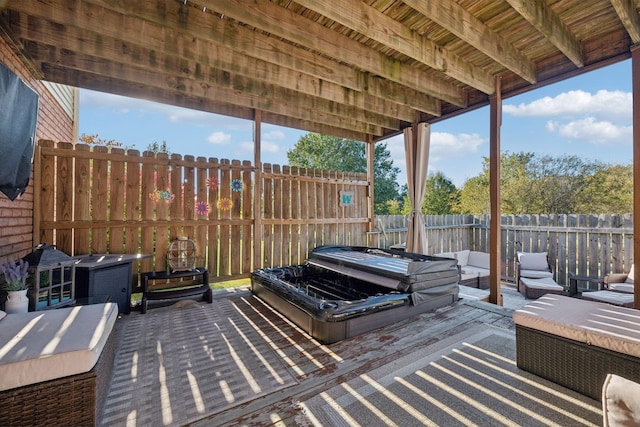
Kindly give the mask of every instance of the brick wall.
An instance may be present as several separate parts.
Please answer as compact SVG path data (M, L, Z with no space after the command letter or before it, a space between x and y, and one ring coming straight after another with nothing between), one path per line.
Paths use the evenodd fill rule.
M63 110L48 90L37 80L32 77L28 70L21 62L4 40L0 38L0 62L16 74L39 95L39 101L38 120L36 132L36 140L43 139L50 139L54 141L66 141L73 142L73 120ZM14 201L10 201L4 194L0 193L0 263L10 259L20 258L32 250L33 242L33 181L32 178L25 193Z

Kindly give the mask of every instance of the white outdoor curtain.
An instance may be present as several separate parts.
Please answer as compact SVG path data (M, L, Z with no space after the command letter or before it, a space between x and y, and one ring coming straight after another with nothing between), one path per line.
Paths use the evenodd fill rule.
M408 195L411 205L411 210L409 221L406 243L406 251L410 252L426 254L427 244L424 220L420 210L425 196L430 140L430 125L425 123L419 123L417 126L405 128L404 135L407 176ZM416 135L414 135L414 129L416 129Z

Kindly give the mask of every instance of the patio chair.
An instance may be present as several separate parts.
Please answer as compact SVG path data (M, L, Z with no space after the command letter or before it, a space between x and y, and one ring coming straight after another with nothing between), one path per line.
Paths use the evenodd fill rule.
M533 253L525 252L517 252L517 283L518 291L522 293L527 299L535 299L545 294L563 294L564 288L555 282L553 269L549 263L546 252Z
M613 273L605 276L604 281L604 288L611 291L627 293L634 293L634 265L633 263L629 272L630 273Z

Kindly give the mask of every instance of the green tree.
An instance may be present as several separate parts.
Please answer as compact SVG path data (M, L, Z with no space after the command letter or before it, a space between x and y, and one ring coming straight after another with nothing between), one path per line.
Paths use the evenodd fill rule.
M575 213L584 208L587 198L587 190L591 184L593 193L597 194L595 175L606 168L602 163L587 161L577 156L538 156L532 153L502 153L501 158L501 212L507 214L517 214L526 213L530 214ZM482 172L479 176L469 179L461 189L459 203L456 209L458 213L489 213L489 159L485 157Z
M302 136L294 147L287 152L288 161L290 165L299 167L312 168L349 172L366 172L366 155L364 143L337 137L311 133ZM388 214L395 206L386 202L399 199L397 179L399 168L395 167L388 151L386 143L376 143L374 157L374 213L379 214Z
M166 153L169 157L171 154L170 150L167 143L167 142L163 140L161 144L156 141L154 141L147 146L147 151L150 151L157 155L159 153Z
M441 172L440 171L429 175L426 181L425 197L422 205L421 212L425 214L442 215L454 213L454 208L457 207L459 194L455 185ZM405 215L410 214L410 205L408 196L404 195L404 206L401 212Z
M488 170L480 175L467 179L459 193L457 203L454 207L454 212L465 214L481 214L490 213L489 186L489 175Z
M633 169L632 165L612 165L598 171L590 177L584 190L582 199L578 208L580 213L628 213L633 212Z

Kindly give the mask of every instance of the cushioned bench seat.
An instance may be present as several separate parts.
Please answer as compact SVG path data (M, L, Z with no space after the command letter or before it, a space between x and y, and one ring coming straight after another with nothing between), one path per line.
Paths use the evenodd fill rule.
M118 314L118 304L107 303L7 315L0 323L0 420L13 425L30 424L68 425L75 424L96 424L109 384L113 360L113 330Z
M634 300L634 295L632 294L620 292L616 292L605 290L589 292L582 292L582 299L594 301L607 303L620 306L627 307L632 307Z
M596 399L600 399L603 384L607 374L613 373L635 381L640 380L640 312L632 309L557 295L545 295L514 312L513 316L516 327L516 358L518 367Z

